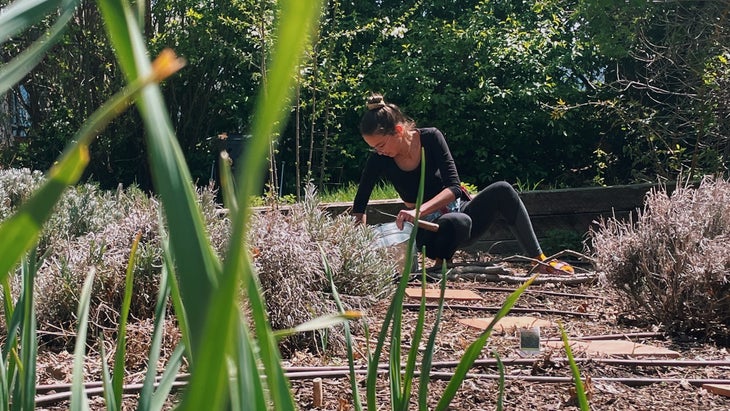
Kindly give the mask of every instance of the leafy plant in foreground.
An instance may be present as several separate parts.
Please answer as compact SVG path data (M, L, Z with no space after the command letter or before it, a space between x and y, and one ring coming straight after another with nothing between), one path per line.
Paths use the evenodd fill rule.
M182 67L183 62L170 51L165 52L153 63L149 60L137 11L126 0L99 0L99 5L109 36L129 85L93 114L78 132L74 140L48 174L45 182L0 228L0 279L4 283L22 255L36 243L43 225L53 213L53 208L67 187L77 183L89 161L88 148L97 133L134 100L146 126L146 138L154 184L161 198L166 225L169 231L169 252L175 269L169 275L175 309L182 331L187 355L191 364L190 382L179 409L221 409L231 401L241 406L243 399L258 398L257 405L292 411L295 405L280 363L275 336L267 322L264 303L244 245L245 228L249 215L247 200L253 193L270 140L281 126L282 115L289 99L294 71L300 56L320 11L318 1L281 1L280 6L278 40L269 69L266 85L258 100L251 142L243 162L247 166L239 171L240 190L237 194L240 208L234 208L233 227L228 249L221 262L210 245L190 181L190 175L174 135L158 83ZM3 67L0 73L0 91L4 92L39 60L74 12L77 2L61 2L61 18L47 39ZM59 3L54 1L31 3L18 1L0 14L0 42L56 9ZM81 383L89 301L93 274L89 274L83 288L78 313L79 322L71 409L88 408ZM243 282L251 306L256 339L252 337L238 310L239 286ZM259 363L264 367L265 380L259 371ZM33 367L34 363L26 362L24 367Z

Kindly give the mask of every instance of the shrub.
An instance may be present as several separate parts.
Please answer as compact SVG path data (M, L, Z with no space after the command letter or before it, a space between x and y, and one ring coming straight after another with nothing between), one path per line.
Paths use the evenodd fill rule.
M91 323L98 327L112 327L118 324L119 309L124 291L125 275L132 242L137 234L141 234L135 273L132 316L139 319L150 318L153 313L159 275L162 262L159 234L157 203L138 191L133 190L128 192L119 192L116 196L114 211L108 214L103 227L78 236L70 235L71 226L62 218L52 220L46 230L56 233L48 245L49 251L39 270L37 279L38 295L37 299L39 324L52 324L62 327L74 326L79 291L87 274L92 270L96 271L90 318ZM99 214L102 210L94 209L94 205L106 209L103 201L89 201L90 214ZM99 194L98 198L104 198L108 194Z
M93 327L104 329L117 326L131 244L137 234L141 234L135 265L131 314L133 318L144 320L152 317L162 264L162 251L159 225L160 213L158 200L134 186L114 191L104 191L92 184L84 184L67 189L41 234L40 248L46 255L36 278L38 319L41 328L71 328L75 326L79 291L90 269L96 272L90 317ZM24 170L3 170L0 174L0 199L4 199L3 215L9 215L43 179L41 173ZM228 243L230 221L219 213L220 207L215 201L216 193L211 187L197 189L198 199L214 249L220 253ZM14 289L20 289L16 283Z
M329 292L329 282L325 274L321 251L323 251L332 271L335 285L349 307L365 308L377 299L392 290L392 276L395 264L386 258L384 249L375 248L374 233L365 227L356 227L348 216L332 216L320 209L314 187L308 186L304 202L292 205L287 214L275 209L253 216L249 233L249 243L255 257L254 261L266 301L269 320L273 329L291 328L318 316L337 311ZM305 348L322 349L322 331L316 333L301 333L288 337L282 347L285 351ZM337 350L344 347L344 336L341 331L327 330L328 347Z
M26 168L21 169L0 169L0 221L10 216L22 202L29 198L33 191L38 188L43 180L43 174L39 171L31 171Z
M696 188L680 181L670 196L665 186L651 191L646 196L643 212L639 212L635 222L612 219L601 221L598 228L589 233L595 255L597 269L603 273L611 284L628 296L627 303L630 309L664 325L668 332L698 334L708 337L726 339L730 322L730 290L726 275L730 266L730 256L727 246L730 235L730 182L706 176Z
M134 186L114 191L101 191L94 185L86 184L70 188L63 196L54 214L44 228L41 239L46 256L39 269L36 282L37 292L38 321L41 328L70 329L75 326L79 292L86 276L93 269L96 273L90 308L91 327L95 331L117 327L131 245L137 233L141 234L135 265L131 317L143 321L152 317L163 259L159 225L160 213L158 201ZM286 215L276 209L252 216L248 247L257 250L255 263L266 299L270 319L273 329L291 328L318 316L337 311L329 294L329 282L325 275L320 249L324 251L333 271L335 284L350 308L362 309L392 290L393 262L386 258L385 250L375 248L374 233L365 227L355 227L348 216L332 216L320 209L317 194L310 185L303 202L292 205ZM212 247L219 255L223 255L231 230L230 221L216 201L217 192L210 186L197 189L197 197ZM40 183L43 175L25 170L8 170L0 174L3 188L0 192L9 215ZM281 348L322 348L322 333L291 335ZM344 346L342 332L326 331L331 349Z

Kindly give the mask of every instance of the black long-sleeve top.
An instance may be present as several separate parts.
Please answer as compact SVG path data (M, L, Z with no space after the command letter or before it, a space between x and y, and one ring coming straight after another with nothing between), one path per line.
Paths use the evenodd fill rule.
M425 158L424 202L428 201L446 188L452 191L456 198L461 198L463 194L460 185L460 181L454 161L444 137L440 130L433 128L419 128L421 146L424 150ZM377 182L383 178L391 183L404 202L415 203L417 198L420 176L420 165L411 171L402 171L391 157L372 153L369 157L362 174L353 206L353 213L364 213L371 194Z

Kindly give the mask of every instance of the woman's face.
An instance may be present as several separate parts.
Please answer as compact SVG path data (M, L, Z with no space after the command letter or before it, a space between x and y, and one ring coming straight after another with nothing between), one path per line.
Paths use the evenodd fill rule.
M363 135L363 138L373 151L380 155L391 157L395 157L401 150L400 144L401 140L400 135L403 131L403 127L398 124L395 128L395 133L389 134Z
M397 148L395 142L398 138L394 135L364 135L363 138L365 141L371 148L374 151L378 154L390 157L394 157L397 153Z

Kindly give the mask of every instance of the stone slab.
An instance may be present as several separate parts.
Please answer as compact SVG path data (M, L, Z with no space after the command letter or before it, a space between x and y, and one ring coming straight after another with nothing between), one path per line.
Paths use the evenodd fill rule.
M715 394L720 395L727 397L730 397L730 384L703 384L702 387L704 389Z
M455 289L446 289L444 298L447 300L482 300L481 296L471 290ZM409 298L420 299L422 295L422 288L406 288L405 292ZM425 290L426 292L426 299L440 299L440 289L434 288L429 288Z
M568 342L574 355L577 353L584 353L587 355L599 356L622 355L634 357L644 357L646 356L653 357L677 358L681 356L678 352L661 347L637 343L625 340L609 340L579 341L573 340ZM545 346L559 349L564 347L562 341L548 341Z
M499 320L495 325L493 332L498 333L513 332L518 329L524 328L541 327L555 327L554 323L550 321L530 316L508 316ZM485 330L492 321L494 317L488 317L486 318L481 318L459 319L458 322L468 326L482 330Z

